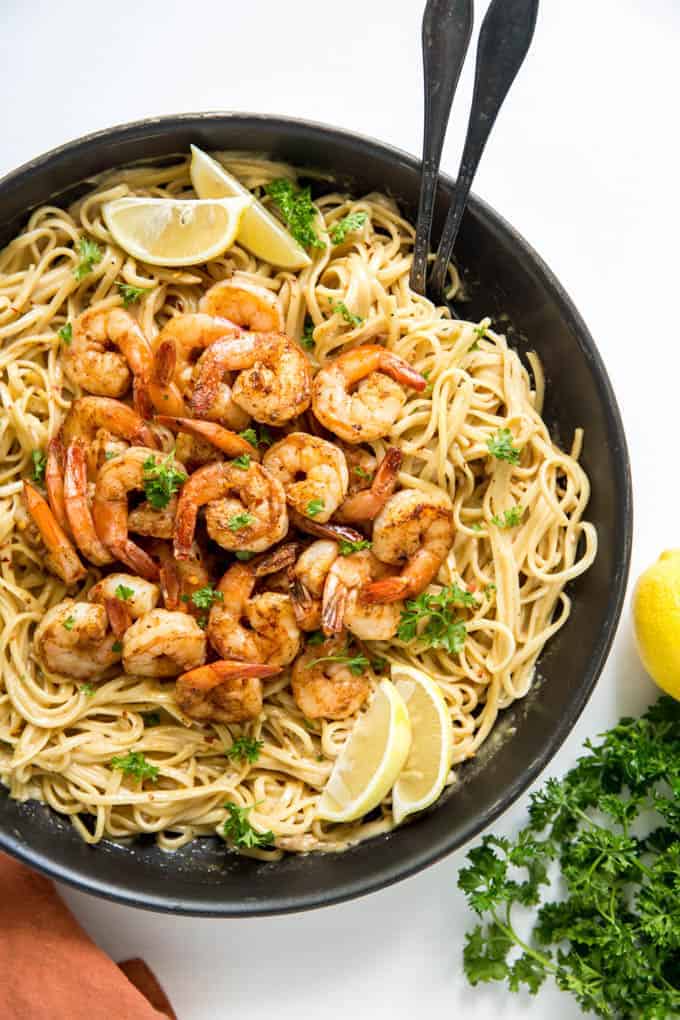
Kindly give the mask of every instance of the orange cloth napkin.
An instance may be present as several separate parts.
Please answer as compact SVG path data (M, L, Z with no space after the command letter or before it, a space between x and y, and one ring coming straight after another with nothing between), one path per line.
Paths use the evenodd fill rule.
M94 944L59 897L50 881L5 855L0 854L0 1019L5 1020L169 1020L178 1020L163 991L150 970L142 960L129 960L117 965Z

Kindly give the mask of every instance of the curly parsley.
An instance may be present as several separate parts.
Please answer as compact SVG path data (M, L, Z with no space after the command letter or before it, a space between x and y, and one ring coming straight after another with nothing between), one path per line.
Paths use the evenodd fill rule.
M371 548L372 544L370 540L360 540L354 541L342 539L339 542L339 553L343 556L348 556L356 552Z
M44 483L47 458L45 452L41 450L33 450L31 454L32 466L32 476L33 480L40 484Z
M186 474L174 468L174 450L158 463L153 453L143 463L143 484L146 497L149 503L156 509L164 509L187 478Z
M364 212L356 212L349 214L334 225L330 232L331 239L334 244L341 244L345 239L347 234L355 232L359 230L367 220L367 214Z
M248 454L244 454L237 457L232 460L232 465L244 471L249 469L251 462L251 456Z
M78 244L78 250L80 257L78 264L74 267L73 272L75 279L79 282L92 271L95 265L102 261L103 252L96 242L86 237L81 237Z
M323 243L315 232L314 223L318 215L317 210L312 201L310 188L306 187L298 190L290 179L282 178L270 182L265 188L266 193L271 197L284 219L292 236L305 248L324 247Z
M261 750L264 745L264 741L255 739L245 736L239 736L226 751L226 756L232 759L253 764L259 759Z
M401 615L397 633L399 639L409 643L416 640L424 647L443 648L454 656L463 650L467 634L465 621L457 616L456 609L460 607L470 609L476 608L478 604L474 596L457 585L453 584L441 590L438 594L422 593L414 599L407 601Z
M88 683L84 683L79 686L79 691L87 697L92 697L96 693L96 689L92 684Z
M213 588L211 585L207 585L191 593L191 600L197 608L205 610L210 609L215 602L223 602L224 597L222 592Z
M306 514L311 517L315 517L325 509L325 504L323 500L319 499L313 499L307 505L306 510Z
M148 763L143 752L132 751L123 756L116 756L111 759L111 766L122 771L127 775L131 776L138 780L142 781L148 779L153 782L157 780L159 768Z
M127 283L119 282L117 284L119 292L123 300L123 304L125 308L138 301L143 294L146 293L149 288L136 287Z
M492 516L491 520L493 524L502 529L510 529L518 526L521 522L525 511L523 507L517 505L503 512L502 516L496 515Z
M252 427L247 428L239 433L239 436L248 442L254 447L266 447L271 446L273 442L273 438L265 426L259 426L259 432Z
M256 831L248 820L248 816L254 805L240 806L229 802L224 805L229 813L223 825L223 832L224 838L236 847L251 848L270 846L274 843L274 835L271 831L261 832Z
M521 450L513 445L513 435L509 428L501 428L487 442L489 454L499 460L503 460L513 465L519 465Z
M115 589L114 594L116 598L122 601L129 601L134 595L134 589L120 583Z
M227 523L227 526L233 533L247 527L255 520L254 516L247 512L241 514L235 515L230 518Z

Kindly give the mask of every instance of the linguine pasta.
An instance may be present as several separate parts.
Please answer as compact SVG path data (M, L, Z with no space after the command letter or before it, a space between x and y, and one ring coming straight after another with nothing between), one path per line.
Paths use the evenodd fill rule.
M103 202L130 194L192 197L186 159L168 168L134 168L103 175L68 211L48 205L33 211L23 232L0 253L0 778L15 799L37 798L69 818L87 843L153 833L166 851L218 830L225 819L225 801L252 808L249 819L258 830L274 832L277 851L252 851L267 860L286 850L338 850L394 826L388 799L377 819L338 827L315 819L317 799L356 718L308 723L291 695L288 670L265 684L264 712L248 727L192 722L175 704L172 682L117 673L90 684L48 674L33 655L32 633L47 609L71 593L44 565L44 551L21 500L22 479L31 475L33 450L44 450L77 393L62 371L60 330L87 307L121 305L120 282L145 290L131 310L150 341L171 314L196 311L201 294L212 282L236 273L278 295L288 335L300 339L307 316L315 324L313 358L316 364L354 345L379 339L428 377L428 391L410 394L390 436L371 445L379 458L390 444L402 448L401 487L448 492L454 509L455 541L437 579L440 584L462 583L475 593L478 604L466 617L467 639L460 655L394 640L374 645L376 653L390 661L417 664L440 684L450 711L454 770L478 751L502 710L529 691L543 645L569 618L570 602L564 585L588 568L596 553L596 529L583 520L590 484L578 461L583 436L578 430L568 453L553 444L541 415L544 381L538 356L528 354L526 368L502 336L485 327L458 321L408 288L414 231L390 198L374 193L357 200L332 192L317 200L322 248L312 250L312 265L299 272L278 271L237 246L207 264L180 270L155 268L135 262L114 245L100 214ZM295 171L286 165L239 154L223 154L224 165L251 190ZM158 770L157 782L140 783L110 765L113 757L139 750ZM488 441L502 428L510 428L523 456L518 465L489 457ZM95 238L104 255L79 282L74 275L81 236ZM263 742L259 759L251 764L224 755L240 731ZM334 247L327 232L351 211L367 214L361 229ZM503 527L504 514L518 506L523 511L518 526ZM356 318L349 321L331 311L340 301ZM81 596L101 575L91 566ZM451 294L459 282L452 268Z

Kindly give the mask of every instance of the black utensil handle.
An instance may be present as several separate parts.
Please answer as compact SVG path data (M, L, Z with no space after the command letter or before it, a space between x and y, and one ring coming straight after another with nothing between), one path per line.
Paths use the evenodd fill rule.
M420 294L426 293L427 261L440 162L453 99L467 52L473 25L473 0L428 0L422 21L422 37L424 88L424 122L423 159L420 198L414 253L411 275L411 287Z
M443 300L447 269L476 171L494 123L513 82L527 54L533 37L538 11L539 0L493 0L488 10L480 31L476 63L475 85L467 135L453 201L448 213L431 278L431 290L438 300Z

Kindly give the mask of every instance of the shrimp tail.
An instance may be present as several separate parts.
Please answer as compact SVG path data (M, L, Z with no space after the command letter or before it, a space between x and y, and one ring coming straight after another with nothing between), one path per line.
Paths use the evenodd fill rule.
M130 570L148 581L157 581L160 573L159 568L151 557L131 540L127 539L111 543L109 547L114 556L127 566Z
M297 543L292 542L283 544L272 550L268 551L253 561L250 565L254 570L255 577L262 577L279 571L288 569L294 563L298 556L300 547Z
M228 348L219 341L211 347L210 356L205 356L199 369L198 376L191 400L191 409L194 415L205 417L209 412L215 401L220 382L226 370L226 363L228 359Z
M80 560L75 549L64 531L58 523L48 503L28 481L24 480L23 493L27 509L38 529L50 555L50 562L58 576L67 584L73 584L85 577L87 572Z
M171 611L187 611L185 606L181 603L181 583L178 570L174 562L168 562L160 567L159 578L165 608Z
M162 386L168 386L171 382L173 378L176 366L177 358L177 354L174 341L168 339L162 340L155 352L153 366L153 378L155 382Z
M412 584L409 578L400 576L384 578L371 582L363 587L362 592L363 600L368 603L389 603L399 601L409 596L412 592Z
M364 534L351 527L333 523L322 524L304 516L290 506L288 512L290 523L299 530L317 537L338 541L342 539L352 542L358 542L365 538Z
M45 482L49 504L56 521L64 531L68 531L68 526L64 501L63 471L64 459L63 445L59 437L54 437L48 442L45 476Z
M148 382L136 376L133 381L133 405L135 410L145 421L149 421L153 416L154 410L154 406L150 396ZM139 443L139 445L150 445L157 446L154 436L154 443Z
M111 629L116 638L121 639L132 622L132 615L128 606L117 597L105 597L104 604Z
M380 359L380 371L394 379L398 382L421 393L427 386L427 379L410 365L402 358L390 351L384 350Z
M193 688L206 691L218 686L228 679L233 678L255 678L259 679L271 677L281 672L281 668L262 664L230 660L218 660L210 664L198 667L185 673L178 677L178 681Z
M190 418L159 415L155 419L158 423L167 427L173 431L181 431L207 441L231 458L247 455L258 462L261 456L256 448L236 432L227 429L215 422L196 420Z
M291 598L296 619L298 623L305 622L313 606L314 601L311 593L304 583L297 576L292 580L291 587Z
M324 587L323 596L321 618L323 632L327 636L338 634L342 632L344 625L344 617L349 593L347 587L336 578L333 574L329 574Z
M398 479L398 475L403 459L403 454L401 450L395 447L390 447L386 452L376 471L373 481L369 489L362 490L347 498L339 508L338 515L341 520L358 523L371 521L376 518L395 489Z
M87 469L84 445L81 440L75 440L67 447L63 492L66 515L75 541L82 553L95 565L107 565L113 561L110 553L97 534L87 495Z

